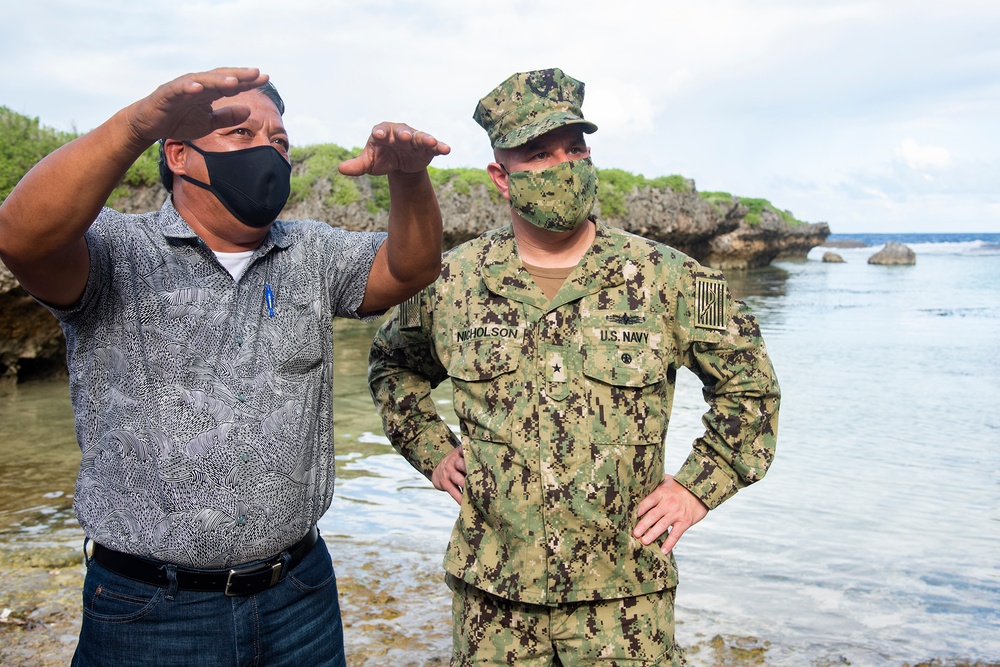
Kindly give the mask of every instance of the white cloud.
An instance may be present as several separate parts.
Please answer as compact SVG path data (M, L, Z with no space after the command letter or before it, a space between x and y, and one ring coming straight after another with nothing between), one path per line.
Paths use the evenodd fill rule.
M375 122L395 119L431 131L454 148L439 165L481 167L490 160L489 141L471 117L476 100L514 71L557 66L588 84L584 113L601 127L591 138L598 167L618 167L652 177L676 173L695 179L699 188L764 198L808 221L828 221L835 232L846 220L905 227L932 224L920 203L930 201L1000 230L993 211L1000 168L1000 82L1000 52L993 37L1000 32L1000 3L984 0L952 0L946 5L925 0L618 0L514 0L492 4L453 0L284 0L278 12L270 0L178 0L172 3L138 3L133 0L38 0L7 17L0 61L9 62L0 103L59 129L87 130L176 75L223 65L254 65L271 75L288 104L287 125L296 145L332 142L348 147L361 145Z
M921 146L915 139L907 138L895 149L896 156L902 159L910 169L916 170L933 169L945 169L953 165L954 161L949 151L945 147L931 146Z

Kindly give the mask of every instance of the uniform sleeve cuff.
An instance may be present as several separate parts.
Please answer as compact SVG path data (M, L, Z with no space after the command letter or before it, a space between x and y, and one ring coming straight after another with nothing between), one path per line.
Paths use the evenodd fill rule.
M731 475L712 458L693 451L681 468L674 476L674 480L681 484L697 497L710 509L716 508L723 502L734 495L740 488Z

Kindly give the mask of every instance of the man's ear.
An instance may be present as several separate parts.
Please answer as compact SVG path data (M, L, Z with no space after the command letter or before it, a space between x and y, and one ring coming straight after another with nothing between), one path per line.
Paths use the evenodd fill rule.
M164 143L163 147L166 163L170 170L175 176L186 173L185 166L185 159L188 146L181 141L171 139L167 139Z
M510 200L509 187L509 173L498 163L494 162L487 165L487 170L488 174L498 190L505 199Z

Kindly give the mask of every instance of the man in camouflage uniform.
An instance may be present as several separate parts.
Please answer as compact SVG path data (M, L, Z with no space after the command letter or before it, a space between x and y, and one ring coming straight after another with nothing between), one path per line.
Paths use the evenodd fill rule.
M581 114L584 85L556 69L515 74L480 101L473 118L489 133L496 160L487 167L492 180L511 205L511 224L449 251L439 280L399 308L376 335L370 358L370 387L392 445L414 466L462 505L444 563L454 595L454 664L585 665L599 660L611 665L678 665L684 662L673 640L673 605L677 574L671 550L683 532L739 489L762 478L774 455L779 389L756 322L744 304L733 300L723 276L673 249L601 224L591 213L598 183L583 135L598 129ZM688 367L703 381L706 401L705 430L676 475L664 475L664 446L677 368ZM431 389L450 377L462 436L458 443L430 400Z

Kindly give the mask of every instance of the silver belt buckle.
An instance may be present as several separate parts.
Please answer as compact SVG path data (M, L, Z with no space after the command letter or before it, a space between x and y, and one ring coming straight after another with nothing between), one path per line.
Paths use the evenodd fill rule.
M235 577L246 575L260 574L270 568L271 574L270 581L265 588L273 586L280 580L283 564L281 560L277 562L270 565L266 564L249 567L230 570L228 575L226 584L225 595L231 597L240 596L241 593L232 592L233 581Z

